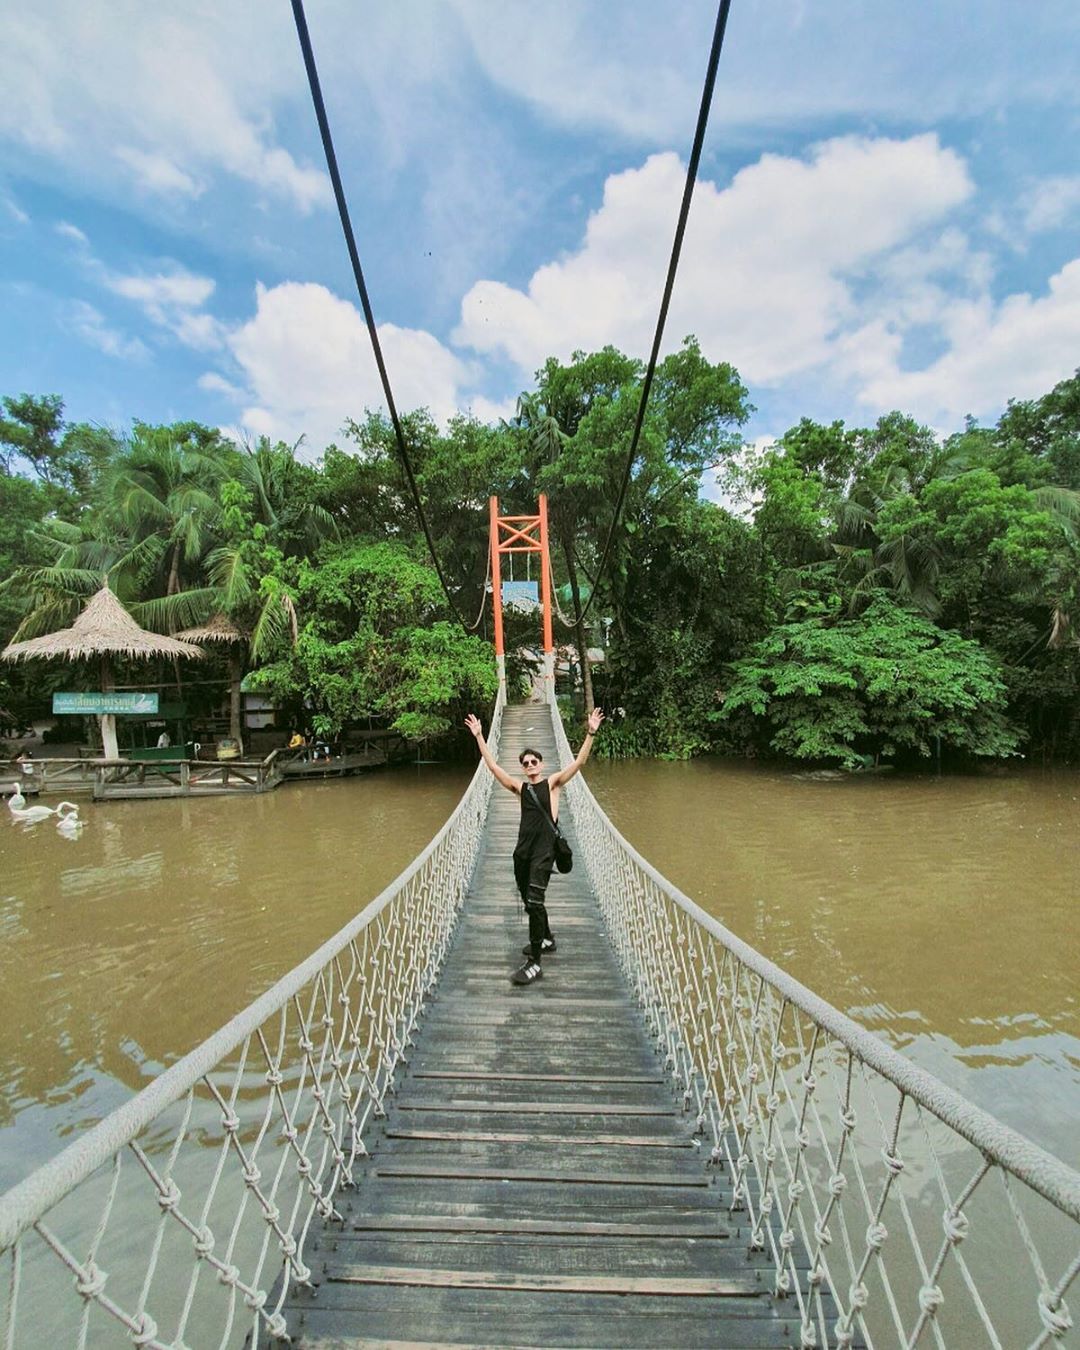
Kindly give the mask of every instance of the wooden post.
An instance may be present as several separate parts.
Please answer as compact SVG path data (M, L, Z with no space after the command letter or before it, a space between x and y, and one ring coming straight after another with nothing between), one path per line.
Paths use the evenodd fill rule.
M119 757L115 714L102 713L100 717L100 722L103 746L103 756L107 759L117 760ZM101 675L102 693L112 692L114 683L112 675L111 665L108 655L103 655L101 659Z
M498 505L497 496L492 496L489 503L490 511L490 537L493 615L494 623L494 641L499 681L504 694L506 678L501 586Z

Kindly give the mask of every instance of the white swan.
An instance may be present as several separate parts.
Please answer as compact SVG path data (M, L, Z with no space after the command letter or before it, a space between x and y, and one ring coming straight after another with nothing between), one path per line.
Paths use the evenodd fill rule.
M66 837L75 838L80 834L85 822L79 818L79 809L76 804L65 801L59 803L55 809L57 817L57 831Z
M13 791L7 803L13 819L29 824L35 824L54 815L65 817L73 814L77 817L79 808L71 802L60 802L56 808L39 805L27 807L25 798L22 794L18 782L12 784Z

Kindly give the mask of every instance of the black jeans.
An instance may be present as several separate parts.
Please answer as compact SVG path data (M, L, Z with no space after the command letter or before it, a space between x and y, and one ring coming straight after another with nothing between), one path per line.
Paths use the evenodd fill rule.
M529 938L533 959L538 962L541 957L542 943L545 938L551 938L551 934L546 906L546 890L554 864L554 843L546 840L516 847L513 857L515 880L529 919Z

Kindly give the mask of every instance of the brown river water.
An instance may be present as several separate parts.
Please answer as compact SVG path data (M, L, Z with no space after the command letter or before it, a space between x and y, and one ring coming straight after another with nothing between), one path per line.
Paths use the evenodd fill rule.
M725 924L830 1001L1073 1166L1080 1166L1080 886L1080 772L1019 769L984 776L823 778L750 765L702 762L589 764L589 782L618 827L660 870ZM48 1157L209 1034L345 923L410 861L447 817L468 779L468 767L422 766L335 782L293 785L253 798L81 804L85 830L72 840L50 822L29 828L0 818L0 1191Z

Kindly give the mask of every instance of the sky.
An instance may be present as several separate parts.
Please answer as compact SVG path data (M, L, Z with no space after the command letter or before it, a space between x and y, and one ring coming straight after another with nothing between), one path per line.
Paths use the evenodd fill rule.
M947 435L969 416L992 423L1010 398L1035 398L1080 367L1080 10L1075 1L823 0L734 0L664 349L696 333L708 358L736 365L755 409L745 434L764 442L805 417L864 426L897 407ZM381 395L322 156L290 7L286 0L37 1L5 16L0 111L0 393L61 393L69 418L117 426L186 419L295 442L313 459ZM307 15L363 264L399 408L427 407L440 422L460 411L488 420L507 416L545 358L612 344L644 359L651 342L716 13L711 0L397 0L392 6L309 0Z

